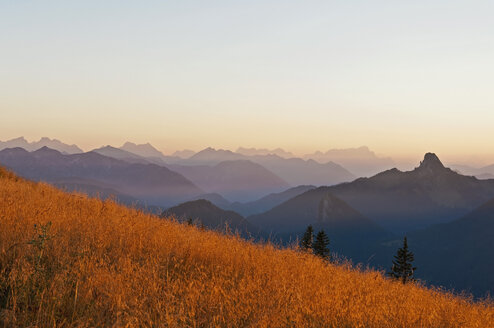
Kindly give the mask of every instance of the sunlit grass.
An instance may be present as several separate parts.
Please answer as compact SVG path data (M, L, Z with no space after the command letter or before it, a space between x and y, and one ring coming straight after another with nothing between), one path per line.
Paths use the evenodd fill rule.
M28 182L0 169L0 321L6 327L103 327L107 326L126 327L494 327L494 306L486 302L480 303L423 287L392 282L375 271L361 272L344 265L329 265L317 258L291 249L280 250L270 245L256 245L241 239L150 216L108 201L104 202L77 194L68 195L45 184Z

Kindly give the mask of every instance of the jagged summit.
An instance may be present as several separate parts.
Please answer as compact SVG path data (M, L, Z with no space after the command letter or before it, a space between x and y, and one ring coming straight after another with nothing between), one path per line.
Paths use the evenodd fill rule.
M435 153L426 153L423 162L422 160L418 169L427 170L432 170L445 169L444 165L442 163Z

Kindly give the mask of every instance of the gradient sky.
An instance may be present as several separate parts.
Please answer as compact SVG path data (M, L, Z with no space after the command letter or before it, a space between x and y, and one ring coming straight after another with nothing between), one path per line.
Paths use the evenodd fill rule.
M105 144L121 145L124 141L150 142L165 152L186 148L199 149L209 146L233 149L239 147L280 147L302 154L318 150L366 145L380 153L396 157L415 156L426 151L434 151L450 158L465 158L473 154L483 161L494 159L494 1L288 1L259 0L240 1L49 1L0 0L0 141L23 135L32 140L46 136L77 144L87 149Z

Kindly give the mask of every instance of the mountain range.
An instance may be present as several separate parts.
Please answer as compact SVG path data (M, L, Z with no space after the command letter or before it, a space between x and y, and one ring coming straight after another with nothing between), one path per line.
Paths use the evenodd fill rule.
M68 155L63 154L55 150L44 147L33 152L29 152L21 148L5 149L0 152L0 163L22 176L36 181L41 180L62 185L69 179L70 183L65 186L77 186L84 192L90 185L92 193L101 186L91 181L97 181L122 194L127 195L157 206L170 206L205 192L178 173L172 171L165 167L152 164L131 163L102 155L96 152Z
M293 153L289 152L286 151L280 148L273 149L259 148L249 148L239 147L235 152L246 156L269 155L276 155L283 158L292 158L296 157Z
M395 233L402 233L426 227L433 224L443 223L466 214L488 200L494 197L494 180L479 180L474 177L464 176L444 167L441 162L435 154L428 153L418 167L412 171L402 172L396 169L385 171L369 178L360 178L352 182L326 187L319 188L317 192L306 192L315 198L309 202L310 196L305 200L317 207L321 199L321 195L328 194L337 197L366 217L372 220L386 229ZM288 215L292 215L292 208L299 207L307 208L301 205L299 199L294 198L286 202L296 202L297 205L284 205L288 210L274 217L264 216L263 220L267 222ZM277 226L252 221L264 228ZM315 217L312 217L306 224L313 224Z

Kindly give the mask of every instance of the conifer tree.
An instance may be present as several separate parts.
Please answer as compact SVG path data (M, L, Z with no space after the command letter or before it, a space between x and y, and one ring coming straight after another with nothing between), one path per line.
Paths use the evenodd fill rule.
M403 247L398 250L396 255L394 256L395 260L392 261L392 265L391 270L387 275L393 278L402 281L403 284L415 280L413 276L416 269L416 267L413 267L412 263L414 260L414 254L408 250L408 246L407 239L405 235L403 242Z
M324 231L325 230L320 230L316 236L313 246L314 254L324 259L330 260L329 239L329 238Z
M313 227L310 225L309 225L306 230L300 242L300 247L304 250L312 250L313 244Z

